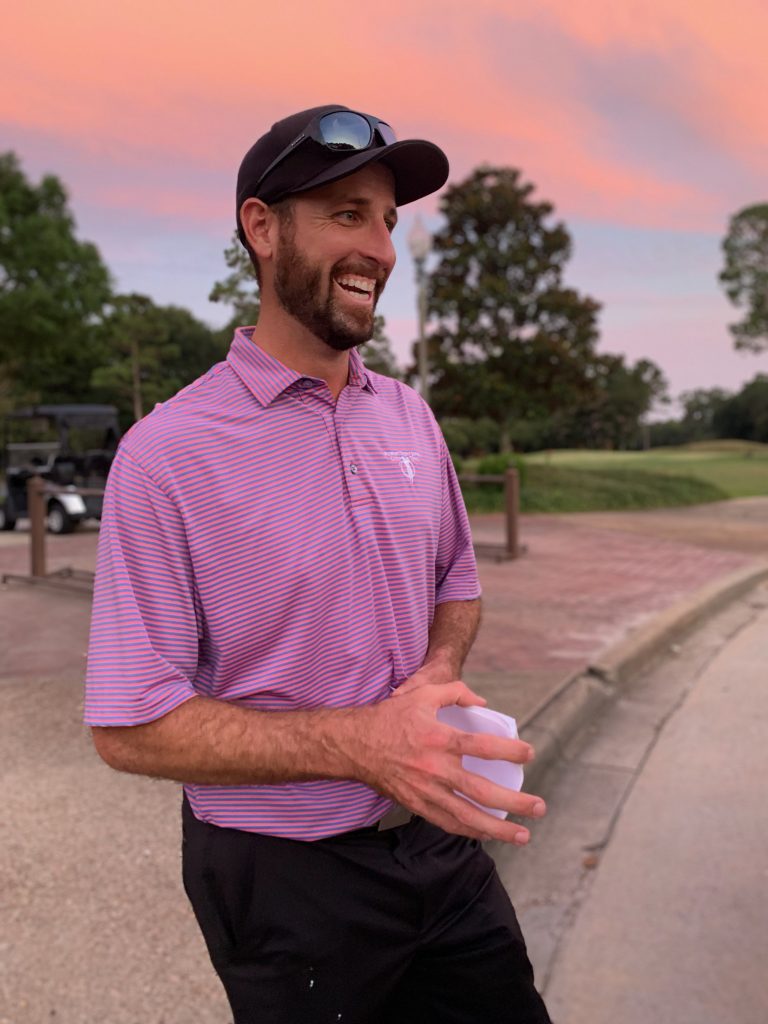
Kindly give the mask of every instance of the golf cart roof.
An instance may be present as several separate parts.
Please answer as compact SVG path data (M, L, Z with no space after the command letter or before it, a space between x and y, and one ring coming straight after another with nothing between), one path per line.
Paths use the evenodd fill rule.
M7 416L14 419L34 418L67 419L111 418L117 416L117 409L114 405L100 404L40 404L22 408L9 412Z

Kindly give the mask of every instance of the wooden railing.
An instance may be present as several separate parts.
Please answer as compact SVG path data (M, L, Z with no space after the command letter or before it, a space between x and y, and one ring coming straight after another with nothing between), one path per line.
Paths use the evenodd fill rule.
M495 557L500 560L518 559L522 550L519 543L519 521L520 487L518 470L514 468L509 468L502 474L482 474L460 473L459 478L460 483L477 484L504 484L505 542L496 544L477 541L474 546L477 553Z
M90 593L93 582L93 573L68 567L51 572L47 572L46 545L46 499L48 495L60 493L76 494L83 496L104 495L103 489L56 486L37 475L29 477L27 484L27 509L30 522L30 576L15 574L3 574L0 578L0 582L5 583L11 580L29 583L43 583L50 586L81 590Z

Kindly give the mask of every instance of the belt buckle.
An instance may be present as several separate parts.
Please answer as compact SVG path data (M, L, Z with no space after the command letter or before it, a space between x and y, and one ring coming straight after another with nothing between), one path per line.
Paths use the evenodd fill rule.
M385 831L409 823L413 817L413 813L400 805L395 805L378 822L377 827L379 832Z

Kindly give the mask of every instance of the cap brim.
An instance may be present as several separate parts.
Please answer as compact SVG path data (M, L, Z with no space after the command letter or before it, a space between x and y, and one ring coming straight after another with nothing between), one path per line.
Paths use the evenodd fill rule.
M402 206L439 190L446 183L449 173L448 159L439 147L425 140L402 140L389 145L354 153L323 171L317 176L284 194L298 194L341 179L372 163L381 162L391 170L395 179L395 200L397 206Z

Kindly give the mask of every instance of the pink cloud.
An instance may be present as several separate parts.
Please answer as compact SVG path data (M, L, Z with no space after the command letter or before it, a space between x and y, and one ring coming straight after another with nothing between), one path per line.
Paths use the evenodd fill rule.
M610 0L523 0L514 6L517 17L545 20L584 45L596 56L616 51L652 53L682 70L686 89L666 94L666 101L723 147L736 149L740 158L748 160L756 170L768 169L768 152L764 143L768 129L768 106L764 101L768 90L768 64L765 59L765 42L768 37L768 7L760 0L740 0L728 5L719 0L647 0L642 4L617 4ZM659 88L660 82L648 81L648 89Z
M768 32L768 8L759 0L737 0L738 16L718 0L649 0L641 6L616 4L613 0L477 0L473 5L447 5L430 0L414 5L392 0L385 14L357 19L341 0L315 5L287 1L265 10L243 0L226 4L135 1L130 7L75 0L68 4L25 4L7 13L0 51L0 121L80 145L84 168L106 159L132 180L100 190L101 201L151 212L172 209L203 220L215 215L219 200L171 195L172 171L188 162L201 170L232 172L246 147L276 116L333 98L390 117L402 135L426 135L447 146L454 168L453 180L483 161L519 166L565 214L635 224L653 224L686 228L719 225L752 179L767 169L768 67L763 51ZM687 167L672 167L665 151L632 152L621 142L622 127L595 106L589 91L589 67L604 61L622 85L621 57L651 55L667 72L643 84L648 97L732 161L748 181L725 192ZM159 166L167 171L168 185L142 172Z
M97 187L93 191L91 198L108 207L118 210L128 210L140 208L144 212L158 217L190 221L197 223L223 219L228 216L234 220L234 201L228 196L211 196L199 191L182 191L175 189L163 189L155 187L149 191L139 184L133 185L120 184L112 186Z

